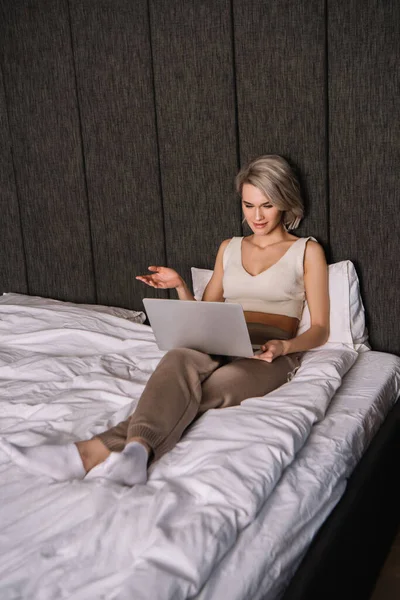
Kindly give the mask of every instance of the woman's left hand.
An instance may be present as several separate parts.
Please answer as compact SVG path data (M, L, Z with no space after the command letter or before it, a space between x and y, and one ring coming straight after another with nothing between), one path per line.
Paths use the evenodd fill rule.
M259 354L255 355L252 357L255 359L263 360L267 362L272 362L276 358L280 356L285 354L286 347L284 340L270 340L262 345L260 349L263 351Z

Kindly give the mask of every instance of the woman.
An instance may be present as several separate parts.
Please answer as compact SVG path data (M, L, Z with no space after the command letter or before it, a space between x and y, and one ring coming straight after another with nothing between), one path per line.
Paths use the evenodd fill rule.
M288 163L281 156L265 155L254 160L240 171L236 179L237 189L241 197L244 217L253 233L246 237L235 237L222 242L218 251L212 276L204 292L202 301L237 302L242 304L252 343L261 350L251 358L236 358L211 355L190 349L178 348L166 353L149 379L133 415L123 422L92 439L62 446L47 445L25 449L15 447L15 451L24 455L26 466L60 480L66 479L102 477L127 485L146 482L149 461L158 459L175 445L191 422L210 408L220 408L237 405L247 397L264 395L286 382L298 368L300 353L325 343L329 334L329 306L327 265L322 247L310 238L298 238L287 231L297 227L304 213L298 183ZM171 268L150 266L151 275L136 276L146 285L160 289L175 288L180 299L195 301L194 296L178 273ZM305 333L295 337L306 296L312 324Z

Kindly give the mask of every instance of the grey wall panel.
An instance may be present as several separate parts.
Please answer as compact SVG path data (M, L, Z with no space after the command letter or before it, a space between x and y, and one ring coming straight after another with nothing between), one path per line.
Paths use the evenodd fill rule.
M0 69L0 196L0 238L1 242L0 263L0 294L4 292L12 292L27 293L26 270L18 202L12 160L12 153L3 83L2 70Z
M151 264L165 264L162 204L160 194L158 158L147 2L143 0L70 0L71 21L81 116L90 210L98 302L142 309L141 297L148 296L166 295L135 280L135 274L148 273L147 267Z
M399 167L400 162L399 99L400 79L399 74L400 4L394 0L365 2L352 0L351 2L329 2L329 75L330 143L331 239L334 260L350 259L355 262L362 281L363 294L369 319L369 326L373 348L400 353L400 282L399 259L400 220Z
M183 0L150 0L151 29L159 139L168 265L176 269L190 283L190 266L213 267L217 250L222 240L240 233L240 203L234 191L234 178L237 171L237 163L230 2L226 0L216 2L209 0L190 2Z
M241 234L241 210L233 185L238 165L262 153L281 153L297 164L305 182L308 199L308 215L299 233L316 235L325 245L331 238L332 260L353 259L361 277L373 347L400 354L398 249L399 227L398 166L399 162L398 75L399 4L393 0L292 3L287 0L204 0L198 1L112 0L1 0L0 38L5 96L0 84L0 126L3 133L0 146L1 220L0 287L78 301L95 301L94 263L99 291L98 302L141 308L141 298L146 295L168 295L143 286L133 278L151 263L167 264L177 269L190 283L190 266L212 267L218 245L224 238Z
M325 24L324 3L319 0L295 3L290 0L234 0L234 34L237 83L239 134L241 163L262 154L272 153L282 155L291 160L300 172L304 190L307 215L302 225L296 232L300 235L312 234L327 247L328 237L326 157L325 64Z
M81 148L67 8L62 0L43 0L34 2L18 1L4 3L4 73L18 193L20 205L30 293L77 301L95 301L94 282L82 161Z

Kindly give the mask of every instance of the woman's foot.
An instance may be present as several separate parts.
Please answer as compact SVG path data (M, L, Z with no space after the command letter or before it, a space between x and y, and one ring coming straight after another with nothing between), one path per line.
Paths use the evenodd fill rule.
M1 439L0 447L7 453L11 460L27 471L47 476L58 481L62 481L76 479L83 479L86 472L78 450L74 443L59 445L47 444L31 447L23 447L12 444L5 440Z
M112 481L121 485L132 486L136 484L144 484L147 480L147 464L149 455L148 446L136 441L132 441L126 445L122 452L111 452L106 460L88 472L84 480L99 478L103 478Z
M101 477L123 485L131 486L138 483L145 483L147 479L147 465L150 449L145 442L132 441L126 445L122 452L110 452L99 438L74 443L57 445L49 444L32 447L20 447L0 438L0 447L7 453L11 460L27 471L45 475L58 481L63 481L77 479L87 479Z
M76 442L76 446L78 450L86 473L104 461L110 456L111 452L99 438L91 438L93 439Z

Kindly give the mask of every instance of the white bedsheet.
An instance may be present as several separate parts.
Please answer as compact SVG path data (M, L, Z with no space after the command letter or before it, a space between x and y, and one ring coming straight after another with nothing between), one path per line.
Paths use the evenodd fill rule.
M220 562L264 506L282 475L307 440L313 425L321 420L343 376L357 360L356 351L338 348L330 351L308 353L294 380L265 397L246 400L240 407L210 411L198 420L176 447L151 468L148 484L127 488L99 480L60 483L28 474L10 462L0 445L0 597L5 600L120 598L176 600L193 597L202 589L215 564ZM86 438L125 418L133 409L149 376L164 353L157 349L152 332L148 326L73 306L51 304L29 307L29 300L7 297L0 299L0 430L4 440L27 446L45 442L66 441Z

